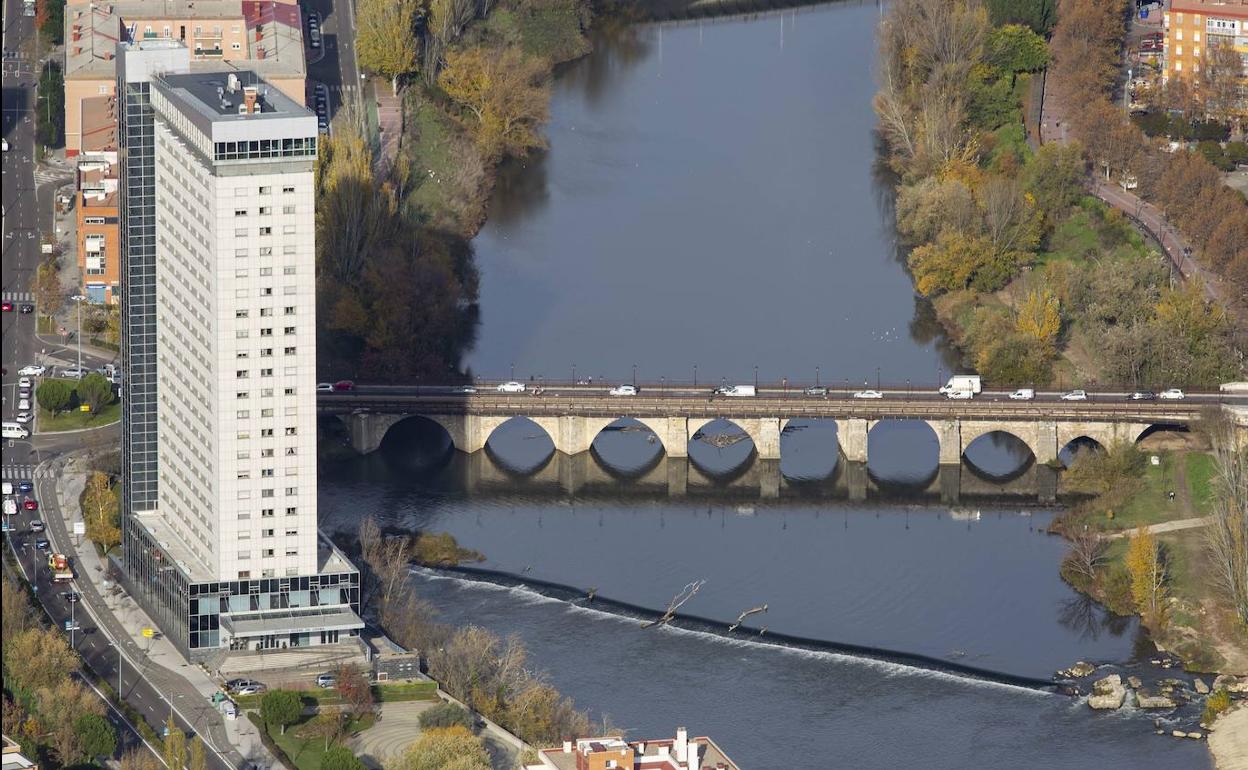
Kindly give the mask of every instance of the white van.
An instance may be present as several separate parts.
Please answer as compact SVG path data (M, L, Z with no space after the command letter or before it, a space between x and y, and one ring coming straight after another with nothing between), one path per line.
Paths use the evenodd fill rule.
M10 497L6 497L3 502L3 513L7 516L16 515L17 511L17 505L15 500Z
M713 391L714 395L719 395L731 397L752 397L756 396L756 388L752 385L732 385L717 388Z
M30 435L30 431L16 422L2 422L2 438L27 439Z
M6 496L12 495L14 491L13 484L7 480L2 483L2 490L0 493Z

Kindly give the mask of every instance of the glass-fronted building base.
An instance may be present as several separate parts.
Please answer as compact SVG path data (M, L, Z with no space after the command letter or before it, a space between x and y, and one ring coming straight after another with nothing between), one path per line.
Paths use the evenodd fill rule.
M228 581L212 580L180 559L155 514L132 515L126 530L125 562L117 564L128 591L188 660L199 661L219 650L264 650L332 644L359 635L364 624L359 615L360 572L324 537L319 538L318 574L265 577Z

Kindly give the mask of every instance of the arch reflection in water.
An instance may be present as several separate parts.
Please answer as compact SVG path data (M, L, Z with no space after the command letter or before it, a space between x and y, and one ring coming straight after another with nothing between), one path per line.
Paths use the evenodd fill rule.
M1007 481L1024 474L1034 462L1034 454L1026 442L1014 435L1003 431L991 431L972 440L963 453L963 461L967 468L980 477L992 481Z
M520 494L564 500L571 498L700 498L881 501L907 501L951 504L969 500L995 500L1021 504L1053 502L1057 494L1057 471L1049 466L1035 463L1007 480L988 478L960 465L939 465L920 480L903 483L869 473L867 464L838 461L832 473L823 479L791 478L783 473L780 461L761 459L752 454L728 474L709 472L693 458L672 458L657 454L647 465L622 468L608 464L597 451L571 455L550 451L535 453L524 466L491 450L472 454L448 453L440 467L420 476L419 483L438 493L466 497L498 497ZM406 451L392 446L387 451L355 461L356 467L371 469L377 462L405 473L412 469ZM520 437L515 440L526 442L536 440Z
M929 485L939 466L940 450L939 441L933 429L927 422L919 420L890 420L880 421L872 425L868 433L868 468L873 479L902 488L907 487L921 489Z
M730 420L716 419L695 430L690 426L688 448L688 460L698 473L720 485L727 486L747 475L758 463L754 443L743 427ZM773 461L778 471L779 461Z

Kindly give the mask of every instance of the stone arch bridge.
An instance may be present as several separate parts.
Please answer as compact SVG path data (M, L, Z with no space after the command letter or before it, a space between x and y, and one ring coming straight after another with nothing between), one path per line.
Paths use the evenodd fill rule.
M870 401L805 396L798 392L745 398L709 397L705 392L642 390L643 396L611 398L602 389L542 395L486 393L458 394L420 389L413 392L356 392L324 394L317 400L320 413L338 415L349 431L351 446L361 453L375 451L391 426L410 417L421 417L443 426L456 449L470 454L482 450L495 429L514 417L525 417L544 429L559 453L573 456L588 451L599 432L621 418L632 418L653 432L668 457L688 457L688 441L705 425L721 419L733 422L752 440L757 457L766 461L781 458L781 433L792 420L822 419L835 421L841 452L850 463L868 461L868 432L882 420L914 420L928 423L938 440L940 464L958 464L966 448L977 438L996 431L1013 435L1028 446L1037 463L1052 463L1070 442L1084 437L1105 445L1121 441L1133 442L1154 427L1187 429L1201 420L1204 411L1218 404L1194 401L1124 402L1121 398L1078 402L1020 402L982 397L965 401L944 400L927 394Z

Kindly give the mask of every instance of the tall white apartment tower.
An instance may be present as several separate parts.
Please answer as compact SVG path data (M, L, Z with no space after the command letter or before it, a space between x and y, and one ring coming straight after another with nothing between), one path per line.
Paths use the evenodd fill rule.
M346 559L317 534L314 167L319 132L315 115L249 71L165 72L151 78L149 91L154 219L155 404L158 475L155 507L131 512L128 571L138 584L173 582L147 599L168 608L174 637L184 637L186 654L224 647L252 649L331 643L358 632L358 575Z

